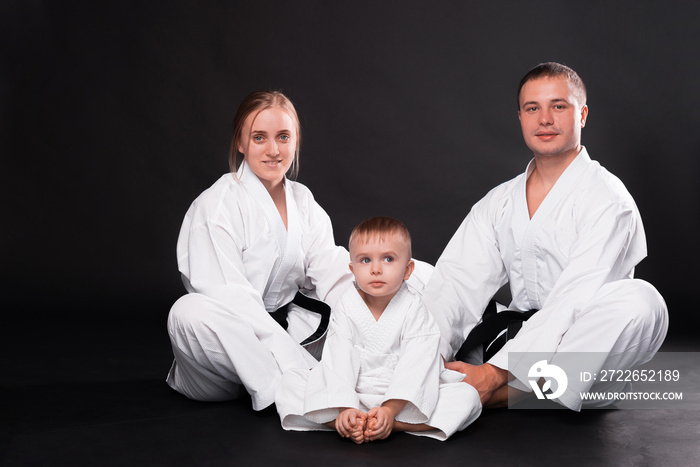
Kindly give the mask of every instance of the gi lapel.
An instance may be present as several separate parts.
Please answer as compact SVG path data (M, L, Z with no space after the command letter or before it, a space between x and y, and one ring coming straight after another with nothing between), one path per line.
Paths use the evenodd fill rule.
M286 278L299 253L300 247L300 229L298 212L289 187L285 180L285 188L289 233L285 227L281 217L271 197L262 183L244 162L239 169L238 176L266 219L268 225L275 238L280 256L274 264L263 295L264 304L268 312L274 311L279 305L279 293Z
M302 251L301 238L301 224L299 212L293 194L290 184L285 178L285 189L287 213L287 229L284 231L286 243L286 247L281 251L282 255L275 268L268 283L264 301L269 312L282 305L279 300L285 301L290 298L279 296L290 272L297 262ZM275 207L276 217L284 230L284 225Z
M538 252L537 235L548 217L557 209L562 201L575 189L591 162L586 151L583 147L579 154L565 170L542 202L529 222L523 219L529 218L526 196L526 183L527 177L523 177L521 184L517 191L519 199L517 203L518 207L518 224L524 226L520 245L523 277L530 303L530 309L541 309L538 285L540 281L537 274L537 256ZM528 167L528 177L533 168L532 161Z
M401 288L389 303L380 318L376 320L367 306L358 293L352 294L346 306L346 311L360 331L366 338L364 345L365 349L373 353L384 353L390 345L396 334L400 329L400 322L404 319L411 302L412 294L406 290L406 284L402 284Z

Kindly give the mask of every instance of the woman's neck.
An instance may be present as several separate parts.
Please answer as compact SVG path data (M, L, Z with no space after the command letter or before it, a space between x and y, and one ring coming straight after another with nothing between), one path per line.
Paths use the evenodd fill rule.
M269 182L263 181L263 184L271 197L278 211L286 229L288 228L287 208L286 199L286 194L284 184L284 180L281 180L275 184Z

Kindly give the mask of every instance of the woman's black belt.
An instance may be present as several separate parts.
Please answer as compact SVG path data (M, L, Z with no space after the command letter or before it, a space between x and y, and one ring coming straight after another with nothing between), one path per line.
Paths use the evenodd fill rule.
M300 343L306 345L316 341L322 337L326 333L329 323L331 310L329 305L321 301L309 297L298 291L292 301L284 305L278 309L269 313L272 317L282 328L286 330L288 326L288 321L289 305L293 303L298 306L309 311L319 314L321 316L321 320L317 329L313 334Z

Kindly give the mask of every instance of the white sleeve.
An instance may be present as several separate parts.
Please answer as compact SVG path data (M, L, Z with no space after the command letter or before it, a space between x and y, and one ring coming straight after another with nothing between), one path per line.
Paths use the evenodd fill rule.
M408 423L423 423L427 421L435 408L438 397L440 366L440 358L438 354L439 333L433 319L429 316L422 303L418 302L419 310L415 307L405 310L408 315L406 325L401 334L400 352L399 359L389 386L385 394L383 402L394 399L409 401L401 412L400 421Z
M535 352L554 353L563 335L575 320L575 313L588 303L596 292L606 283L628 277L631 270L645 256L646 248L630 248L633 239L644 245L643 239L636 237L639 219L635 210L627 204L618 203L608 205L589 216L579 229L578 239L571 248L570 261L556 281L541 309L524 323L517 336L506 344L489 362L501 368L508 370L526 386L529 364L523 363L512 353ZM509 366L508 353L512 354Z
M231 225L218 224L208 218L199 223L190 223L187 232L181 233L181 241L186 242L186 255L180 258L180 268L189 283L188 291L202 294L223 303L231 313L243 319L251 325L257 337L270 350L281 369L296 368L310 368L315 361L312 356L296 342L288 334L266 311L260 293L251 285L246 276L242 258L242 234L235 231Z
M449 362L466 339L467 335L479 321L488 303L494 295L507 281L507 274L499 251L492 220L493 215L489 213L489 197L476 204L453 236L438 260L431 278L423 294L423 301L437 322L441 333L440 353Z
M422 296L426 286L429 282L433 272L434 268L432 265L426 262L413 258L415 267L413 272L406 283L410 290L415 294Z
M309 226L310 242L305 241L306 257L305 270L306 277L305 288L314 290L319 300L323 301L334 307L337 302L347 288L352 282L352 275L348 266L350 261L349 254L346 249L335 244L331 221L327 213L310 197L309 202Z

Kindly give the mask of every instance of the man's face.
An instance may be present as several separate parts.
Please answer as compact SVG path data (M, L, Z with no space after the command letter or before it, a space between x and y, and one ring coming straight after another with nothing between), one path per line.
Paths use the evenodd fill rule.
M585 124L588 109L582 102L583 97L578 94L576 89L564 75L559 77L544 77L526 82L522 88L520 93L518 114L525 143L533 152L537 156L575 156L580 149L581 130Z

